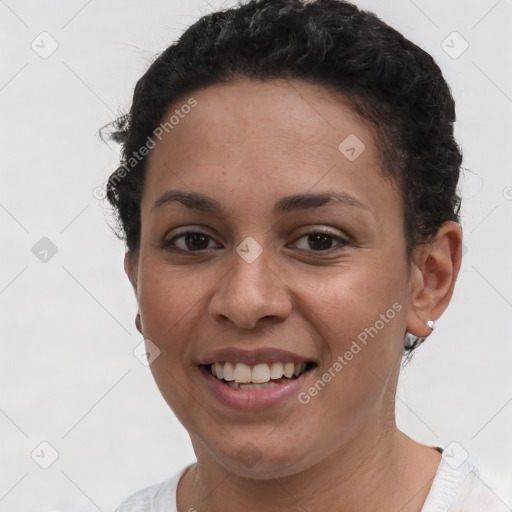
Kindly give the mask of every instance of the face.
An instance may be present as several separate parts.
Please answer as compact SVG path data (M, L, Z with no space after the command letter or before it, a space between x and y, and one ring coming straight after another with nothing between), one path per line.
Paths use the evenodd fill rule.
M141 240L138 261L129 272L135 285L144 337L152 341L147 350L159 354L150 366L162 395L190 434L199 462L217 464L237 474L260 478L295 474L343 452L348 445L369 440L394 426L394 393L402 350L410 290L403 225L403 208L398 190L382 175L379 155L371 128L341 100L319 86L301 82L241 80L233 83L211 86L191 94L198 104L151 149L141 205Z

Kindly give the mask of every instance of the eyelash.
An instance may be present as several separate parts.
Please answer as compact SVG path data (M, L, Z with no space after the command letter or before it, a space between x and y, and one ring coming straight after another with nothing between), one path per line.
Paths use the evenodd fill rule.
M187 253L200 253L209 249L202 249L194 251L174 247L175 241L189 235L197 234L205 236L208 240L214 240L212 237L201 231L188 231L177 235L168 240L163 242L163 248L170 249L176 249L179 251ZM350 245L350 242L344 238L334 234L327 230L318 229L302 234L297 240L313 235L326 235L339 243L338 248ZM316 250L300 249L308 252L319 253L327 253L336 248L336 246L323 250Z

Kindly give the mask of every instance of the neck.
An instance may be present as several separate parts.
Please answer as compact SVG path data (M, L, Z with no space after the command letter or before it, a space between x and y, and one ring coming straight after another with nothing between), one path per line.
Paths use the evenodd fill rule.
M402 433L394 426L383 434L382 429L360 435L347 446L341 446L320 463L293 475L275 478L268 472L268 479L250 479L226 470L205 453L198 452L198 461L181 480L178 490L179 512L197 509L201 512L216 512L242 509L248 512L264 510L270 512L280 512L299 509L312 510L330 509L351 512L366 510L420 512L428 493L440 460L440 454L432 448L416 443Z

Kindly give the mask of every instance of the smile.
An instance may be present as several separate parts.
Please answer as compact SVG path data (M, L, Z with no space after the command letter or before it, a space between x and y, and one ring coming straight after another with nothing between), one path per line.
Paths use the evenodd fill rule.
M298 382L302 376L317 366L315 362L305 362L299 363L274 361L270 363L260 363L252 365L232 362L217 362L206 365L201 365L202 369L209 378L216 396L228 405L243 408L249 408L261 406L269 406L290 393L295 386L289 387L293 384ZM253 393L265 393L259 396ZM277 394L269 395L274 390ZM275 388L271 392L269 388Z
M211 375L233 388L245 390L264 389L277 386L282 383L297 378L312 367L316 363L302 363L284 362L261 363L254 365L249 365L244 363L222 362L217 362L207 366L207 368Z

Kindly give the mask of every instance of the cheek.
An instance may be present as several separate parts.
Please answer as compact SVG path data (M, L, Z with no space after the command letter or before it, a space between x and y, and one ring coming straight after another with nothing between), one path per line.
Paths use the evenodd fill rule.
M399 281L395 282L393 277L388 274L370 286L366 285L370 282L361 275L357 280L341 277L327 281L318 291L301 296L302 311L309 311L307 322L313 324L321 344L322 366L312 387L304 390L301 404L308 400L308 406L312 412L309 421L315 425L314 429L327 429L327 425L333 426L333 432L343 432L347 440L365 426L370 419L380 409L379 405L387 389L394 389L392 380L401 357L402 346L400 338L405 319ZM320 439L330 437L325 433Z
M350 273L340 273L322 281L322 287L304 286L310 292L302 294L300 302L302 311L307 316L306 321L315 326L321 345L323 365L321 373L329 383L326 387L325 400L339 404L342 409L354 411L362 406L365 401L369 406L376 398L376 394L400 360L402 348L402 332L405 328L404 283L399 270L385 272L372 270L370 265L365 271Z
M205 294L209 289L198 271L196 277L178 268L169 266L155 261L151 262L148 257L145 263L143 277L139 282L138 294L139 308L143 323L144 336L152 341L160 351L159 355L150 366L153 377L164 399L180 420L187 423L189 418L201 413L191 405L190 370L189 366L191 341L202 328L201 319L201 311L204 307Z
M175 267L174 268L161 264L147 262L143 278L139 281L138 300L144 327L146 328L148 333L161 336L166 332L170 334L169 338L179 338L171 334L176 330L181 330L185 324L189 323L191 317L195 317L199 312L208 291L212 285L205 278L204 274L199 270L195 273Z
M405 284L400 270L387 270L376 268L371 264L354 271L347 272L339 271L319 279L313 276L309 279L304 275L298 288L303 312L312 312L311 321L317 316L316 324L325 326L325 339L340 340L354 339L367 328L374 325L384 314L385 328L378 322L378 330L389 332L391 324L398 324L401 318L400 311L404 309L404 296Z

